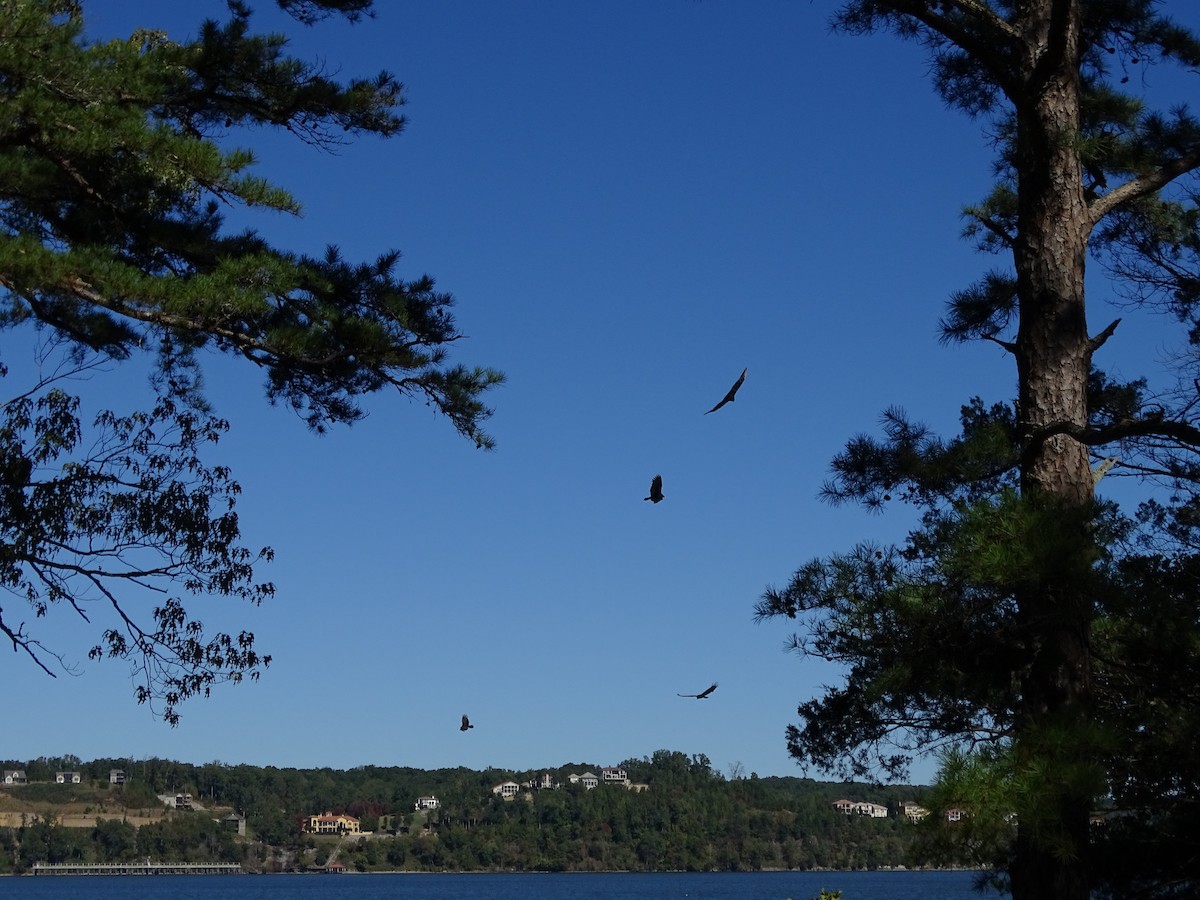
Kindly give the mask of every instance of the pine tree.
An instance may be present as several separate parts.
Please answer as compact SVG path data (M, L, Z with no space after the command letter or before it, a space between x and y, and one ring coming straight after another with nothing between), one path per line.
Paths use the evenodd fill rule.
M427 277L399 278L395 250L367 263L348 262L333 245L318 259L279 248L257 233L227 229L221 209L241 206L295 212L299 205L285 189L252 172L253 153L231 143L261 129L282 130L317 148L332 148L358 135L395 136L403 126L401 84L388 72L338 83L317 66L289 56L284 34L254 34L248 5L231 0L227 22L205 21L194 38L181 43L160 32L141 29L126 39L94 41L85 38L84 4L67 0L0 0L0 327L40 336L42 381L18 387L0 412L0 584L28 602L33 619L70 606L85 619L103 609L112 617L91 655L133 660L139 701L162 700L164 717L174 722L179 701L207 693L215 682L256 676L269 659L256 652L252 633L208 635L172 592L236 595L257 604L274 592L253 571L271 552L240 547L234 502L239 489L228 469L206 465L200 452L228 427L210 412L202 393L200 350L245 360L248 373L264 373L266 398L293 408L315 432L362 417L361 399L386 389L426 402L478 447L491 447L482 394L502 380L498 372L449 363L447 348L462 337L450 312L454 300ZM77 398L64 390L63 374L94 374L97 366L142 355L154 361L153 409L132 414L108 412L86 425ZM0 632L49 674L57 656L10 604L0 614ZM338 14L354 20L371 15L372 0L276 0L304 25ZM158 599L151 621L136 618L131 597L148 589Z
M921 509L921 523L900 547L869 547L805 564L784 589L766 591L757 614L804 619L794 649L846 665L845 681L799 707L803 723L788 730L789 749L801 762L849 774L902 774L914 753L944 750L941 804L966 807L975 851L985 849L1018 899L1083 900L1095 891L1194 889L1198 882L1195 833L1180 811L1198 800L1196 758L1183 725L1197 721L1196 542L1200 385L1183 365L1177 386L1152 396L1145 380L1116 383L1097 365L1120 320L1089 333L1084 273L1089 252L1105 267L1132 310L1164 307L1182 322L1196 347L1200 233L1193 174L1200 165L1200 124L1183 108L1153 110L1130 75L1153 65L1200 66L1200 40L1145 0L852 0L837 12L835 26L855 34L886 30L928 48L936 89L951 106L986 120L997 145L997 183L988 198L967 209L968 235L1007 263L951 297L941 327L946 341L986 341L1004 348L1015 362L1015 398L989 406L976 397L963 406L961 435L941 439L897 409L886 411L884 438L856 437L834 461L826 498L878 507L897 499ZM1098 498L1097 484L1124 474L1166 490L1135 512ZM1111 827L1093 828L1093 813L1105 798L1121 808ZM1160 645L1184 684L1171 686L1153 652ZM1117 855L1162 841L1161 852Z

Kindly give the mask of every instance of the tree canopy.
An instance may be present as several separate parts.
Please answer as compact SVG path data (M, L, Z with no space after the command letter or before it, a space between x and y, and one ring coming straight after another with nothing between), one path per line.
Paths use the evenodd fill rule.
M851 775L902 776L914 753L944 752L940 802L969 810L969 825L952 834L1003 875L1015 898L1082 898L1138 888L1151 896L1196 889L1199 837L1184 812L1198 800L1196 759L1189 730L1200 710L1195 667L1200 629L1196 559L1200 472L1200 381L1195 380L1200 233L1195 173L1200 164L1200 122L1182 105L1152 105L1154 74L1169 66L1193 78L1200 63L1200 40L1150 0L856 0L841 5L833 24L853 34L886 31L921 44L929 52L933 84L949 106L984 120L996 147L994 189L965 211L966 235L1000 264L950 298L939 328L946 342L981 341L1004 348L1014 361L1014 397L996 403L973 397L962 406L960 434L942 438L897 407L884 412L882 437L857 435L834 460L825 498L880 509L900 500L919 509L920 523L899 546L868 546L803 565L785 587L767 589L756 612L801 620L795 650L844 665L845 680L799 706L802 724L787 728L788 749L803 763ZM1132 314L1166 313L1179 322L1186 351L1168 383L1117 379L1102 367L1105 343L1120 339L1119 318L1089 328L1085 275L1089 260L1103 268L1114 299ZM1102 487L1120 479L1142 486L1140 505L1105 500Z
M604 783L590 789L569 777L602 769L596 762L522 771L364 766L347 770L264 767L216 762L199 765L163 759L69 761L45 758L0 764L25 770L29 784L0 788L8 809L38 810L42 821L0 830L0 872L18 874L38 862L132 862L150 855L157 861L202 860L241 862L248 871L303 870L336 849L338 863L363 871L750 871L774 869L877 868L905 865L921 829L898 811L901 802L921 800L924 788L817 782L796 777L726 778L713 770L706 755L661 749L619 764L640 789ZM357 840L303 834L301 828L310 816L328 811L354 816L371 835ZM108 811L94 828L65 827L53 818L70 804ZM203 836L231 811L245 816L245 837L209 841ZM871 798L892 810L887 818L843 814L834 803ZM172 797L182 792L193 794L195 809L165 812L157 795ZM523 786L517 795L506 800L492 792L496 784L511 780ZM79 771L81 784L54 784L54 771ZM417 798L432 796L439 800L435 809L415 810ZM109 785L109 772L116 767L126 775L123 785Z
M257 604L274 592L253 571L271 552L240 547L233 474L202 454L229 427L207 407L201 381L203 355L217 353L245 361L264 377L266 398L292 408L316 432L361 418L364 398L387 389L432 406L478 448L492 447L483 394L503 379L497 371L450 362L449 347L463 337L452 314L453 299L426 276L402 279L395 249L364 263L347 261L333 243L319 258L292 252L254 231L229 229L224 212L249 206L296 214L300 205L286 189L253 172L254 152L236 144L258 128L286 132L318 152L364 134L388 138L402 131L403 86L388 72L342 81L289 54L286 35L254 32L250 6L230 1L227 21L206 20L187 41L146 29L122 39L92 40L85 35L85 4L63 0L0 0L0 88L5 114L0 125L0 328L39 335L38 376L8 365L0 374L21 380L0 413L0 580L38 618L68 606L89 621L102 613L109 620L91 654L134 661L139 701L164 700L163 715L175 722L178 701L207 692L215 681L257 676L269 658L258 653L251 632L208 634L175 593L233 595ZM153 361L150 410L102 411L89 422L64 376L94 373L97 366L138 356ZM0 608L0 632L48 672L60 657L12 604ZM307 26L335 14L355 20L371 16L373 0L277 0L279 7ZM145 594L157 598L149 620L134 611Z

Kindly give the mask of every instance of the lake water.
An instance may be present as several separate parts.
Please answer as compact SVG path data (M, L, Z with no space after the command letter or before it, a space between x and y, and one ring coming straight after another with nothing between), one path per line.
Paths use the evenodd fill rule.
M992 892L980 894L973 890L975 872L772 872L766 873L546 874L454 874L159 876L33 876L0 878L0 899L9 900L221 900L321 900L344 897L353 900L458 900L463 897L496 900L755 900L813 900L822 889L841 890L843 900L978 900L1003 896Z

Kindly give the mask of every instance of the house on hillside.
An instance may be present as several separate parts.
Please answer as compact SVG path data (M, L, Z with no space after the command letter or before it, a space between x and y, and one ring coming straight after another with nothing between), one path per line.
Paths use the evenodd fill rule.
M122 785L126 783L126 774L123 770L117 769L110 769L109 776L109 783L113 785Z
M28 781L25 770L3 770L3 784L8 785L28 784Z
M888 808L883 805L868 801L853 801L846 799L840 799L832 804L838 811L845 815L860 815L872 818L888 818Z
M855 804L854 812L860 815L872 818L888 818L888 810L887 806L867 801L863 801Z
M589 771L581 774L573 773L568 776L568 780L573 784L582 784L584 788L589 790L596 787L599 783L599 778L594 774Z
M221 825L225 828L241 836L245 836L245 825L246 821L244 816L231 812L220 820Z
M418 811L425 810L437 810L440 806L440 800L433 795L423 796L418 798L414 805L414 809Z
M334 815L330 811L323 814L308 816L305 825L305 832L312 834L360 834L360 823L357 818L343 814Z
M525 786L531 790L543 790L556 789L560 786L549 773L542 773L538 778L529 780Z
M510 800L518 794L520 790L520 785L510 780L496 785L492 788L492 792L506 800Z
M929 815L929 810L912 801L905 801L900 804L900 813L911 822L917 823Z
M80 773L72 771L60 771L55 773L55 782L62 784L77 784L81 783L81 777Z
M628 786L630 782L627 774L624 769L616 767L606 767L601 770L601 781L604 783L613 783Z

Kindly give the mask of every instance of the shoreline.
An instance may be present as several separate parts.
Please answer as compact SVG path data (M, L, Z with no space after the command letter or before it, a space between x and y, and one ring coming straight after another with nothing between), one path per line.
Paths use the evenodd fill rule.
M31 871L19 873L0 873L0 877L34 877L51 878L74 877L114 877L127 878L241 876L314 876L329 875L344 876L402 875L421 876L514 875L697 875L705 876L722 875L793 874L817 873L824 874L888 874L952 872L983 872L987 870L973 867L882 867L871 869L847 869L816 867L804 869L766 868L751 871L629 870L572 871L518 870L456 870L434 871L410 870L383 870L361 871L345 869L334 872L319 870L280 872L259 872L240 870L240 864L164 863L136 864L108 864L80 865L60 864L65 869L150 869L162 871L131 872L102 871ZM237 866L239 871L202 872L198 871L169 871ZM46 868L57 864L44 864Z

